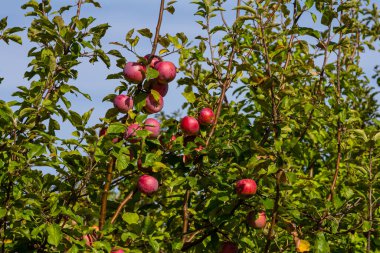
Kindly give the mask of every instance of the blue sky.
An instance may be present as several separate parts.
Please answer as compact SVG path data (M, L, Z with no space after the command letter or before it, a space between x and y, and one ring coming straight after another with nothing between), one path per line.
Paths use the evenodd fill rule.
M154 31L157 19L159 5L159 1L145 0L134 1L116 0L100 1L103 8L99 9L88 6L82 10L82 16L92 16L96 18L98 23L109 23L111 27L103 41L103 45L106 51L111 48L108 42L115 41L123 42L127 31L131 29L149 28ZM91 95L93 101L87 101L81 97L73 101L73 109L82 113L94 107L95 109L90 124L97 124L98 120L112 104L105 102L101 102L104 96L113 92L119 81L105 79L107 75L119 71L113 66L108 70L103 63L90 64L84 61L79 67L79 78L71 83L77 85L82 90ZM0 41L0 76L6 78L0 86L0 99L11 100L10 94L16 90L16 86L23 85L28 86L27 81L23 79L23 74L27 67L29 60L26 56L31 45L23 33L24 42L22 46L12 43L9 47ZM178 32L185 32L188 37L192 38L201 32L199 25L195 23L196 18L193 14L197 9L188 1L179 1L175 4L176 10L174 16L165 12L161 32L174 34ZM26 27L30 23L31 18L24 17L24 11L19 8L25 1L4 1L0 13L0 18L8 16L8 25ZM180 95L180 91L174 80L169 87L169 92L165 99L164 112L169 113L179 110L185 99ZM365 71L372 75L374 65L379 62L379 53L364 54L361 64ZM138 51L142 56L151 51L150 44L144 39L138 46ZM51 1L62 4L74 4L75 0L64 0L56 1ZM135 61L134 56L127 52L121 52L131 61ZM165 59L176 62L176 56L170 56ZM236 1L229 1L227 8L233 6ZM227 19L231 24L232 15L227 15ZM65 135L71 131L66 131Z

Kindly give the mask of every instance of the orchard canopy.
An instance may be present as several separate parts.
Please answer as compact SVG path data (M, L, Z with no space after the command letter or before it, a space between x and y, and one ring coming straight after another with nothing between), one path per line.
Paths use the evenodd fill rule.
M379 116L380 54L380 13L377 0L217 0L165 1L26 0L2 2L0 22L0 252L127 252L146 253L195 252L239 253L260 252L314 252L321 253L380 252L380 120Z

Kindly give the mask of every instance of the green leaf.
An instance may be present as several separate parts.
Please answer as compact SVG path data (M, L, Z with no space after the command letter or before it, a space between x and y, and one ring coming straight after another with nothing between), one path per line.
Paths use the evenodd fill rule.
M158 71L153 68L149 67L148 67L146 71L146 79L149 80L153 79L158 77L159 73Z
M132 36L134 32L134 29L129 30L126 34L125 39L127 41L129 41L129 40Z
M29 151L27 155L28 158L31 159L35 157L37 157L41 155L46 152L46 149L44 145L40 145L31 143L27 143L26 145L29 149Z
M245 5L240 5L232 9L235 10L244 10L254 15L256 14L256 9L253 8L249 6Z
M134 101L135 107L137 110L138 111L142 111L143 107L144 108L146 104L146 99L147 95L142 93L140 93L134 97Z
M305 2L306 10L310 9L314 4L314 1L316 0L306 0Z
M380 140L380 132L379 132L375 134L372 139L373 140L376 142L379 140Z
M57 224L50 224L52 225L48 225L47 230L48 234L48 238L47 240L49 244L56 246L58 246L62 238L62 234L60 226Z
M0 219L4 217L6 215L7 211L8 210L4 208L0 208Z
M0 22L0 30L2 30L6 28L7 24L7 17L5 17L1 19Z
M124 132L126 128L126 126L122 123L117 122L115 123L110 124L107 130L107 133L112 134L112 133L115 134L119 134Z
M194 103L196 101L196 97L192 90L190 90L186 91L186 88L185 90L182 94L186 99L189 103Z
M328 9L324 11L322 16L321 23L326 26L329 26L327 25L331 24L332 20L337 17L337 12Z
M136 213L125 213L122 215L122 219L129 224L138 224L139 222L139 215Z
M367 231L371 230L372 226L371 222L369 221L364 221L362 225L363 232L369 232Z
M317 232L317 237L315 241L314 248L314 253L330 253L330 250L328 242L326 240L323 232L319 232L318 234Z
M155 253L159 252L160 248L160 244L154 239L151 237L149 239L149 243Z
M143 36L148 38L152 38L153 34L152 33L150 30L151 29L145 28L143 29L137 30L137 32L141 34Z

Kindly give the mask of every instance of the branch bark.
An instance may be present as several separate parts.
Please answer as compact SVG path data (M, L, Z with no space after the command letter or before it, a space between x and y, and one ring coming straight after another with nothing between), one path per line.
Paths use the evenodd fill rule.
M372 201L373 194L372 183L373 185L372 166L372 157L373 149L371 146L369 153L369 178L368 200L368 220L370 224L370 228L367 234L367 245L366 249L368 253L372 252L371 251L371 235L373 224L373 212L374 208L373 207L373 199Z
M278 213L279 205L279 201L281 196L280 187L280 181L281 177L284 172L283 170L279 170L276 175L276 194L275 199L273 212L272 214L271 225L268 232L267 236L267 240L265 245L264 252L267 253L269 252L270 246L272 239L273 230L276 223Z
M231 51L229 58L225 80L223 83L222 89L220 97L218 101L217 111L216 111L214 123L212 127L207 140L206 141L206 147L208 146L212 137L215 132L218 121L221 111L226 92L230 85L233 79L232 77L231 79L231 73L233 61L235 54L235 44L232 44ZM240 12L238 8L236 11L236 19L238 19L240 14ZM237 36L236 32L233 36L233 41L235 41ZM237 6L241 5L241 0L237 0Z
M133 196L134 194L137 190L137 188L136 188L130 192L120 204L117 209L112 218L110 223L113 224L116 220L120 213L122 209L128 202Z
M190 189L187 189L185 193L183 205L183 224L182 235L183 233L182 241L185 242L186 242L187 235L186 234L188 231L188 217L189 219L188 210L188 204L190 196Z
M327 198L328 201L332 201L334 193L339 172L340 163L341 159L341 145L342 123L340 119L341 118L338 118L337 123L337 158L335 166L335 171L332 183L330 188L330 192ZM341 91L341 79L340 81L341 75L341 47L340 43L342 40L343 35L341 30L339 34L337 61L337 96L336 95L337 102L338 112L340 107ZM342 17L342 12L340 14ZM340 21L341 25L343 24Z
M156 27L154 40L153 43L151 53L151 59L149 59L149 63L151 61L156 52L157 47L158 43L160 30L162 22L164 8L165 0L161 0L160 6L159 15Z
M101 231L105 223L107 206L107 200L110 186L112 181L112 177L113 169L115 165L115 159L116 158L112 157L109 162L107 170L107 174L106 181L102 195L101 204L100 214L99 223L99 228Z

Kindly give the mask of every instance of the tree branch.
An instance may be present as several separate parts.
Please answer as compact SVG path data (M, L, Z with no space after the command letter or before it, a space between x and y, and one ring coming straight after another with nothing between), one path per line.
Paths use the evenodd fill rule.
M120 204L117 209L112 218L110 223L113 224L116 220L122 209L128 202L133 196L134 194L137 190L137 188L136 188L130 192Z
M155 35L154 40L152 47L152 50L150 56L149 63L152 60L156 52L157 47L159 38L160 29L162 22L163 13L164 9L165 0L161 0L159 15L156 27Z
M185 242L186 242L187 237L186 233L188 232L188 220L189 216L188 211L188 204L190 196L190 189L187 189L185 193L183 205L183 222L182 237L182 241Z
M373 182L372 169L372 155L373 149L371 146L369 153L369 176L368 203L368 220L370 224L370 228L368 232L367 233L367 245L366 249L368 253L372 252L371 251L371 235L373 224L373 202L372 198L373 194L372 186Z
M99 223L99 228L101 231L105 223L107 206L107 201L109 189L112 181L112 175L113 169L115 165L115 159L116 158L112 157L111 158L108 165L107 172L106 182L104 188L103 195L102 193L101 205Z
M279 201L281 196L280 187L280 181L282 174L284 171L280 169L276 174L276 194L275 198L274 207L272 215L271 224L267 235L267 239L265 247L263 252L268 253L270 248L270 246L272 239L273 230L276 223L278 213L279 205Z
M337 124L337 158L335 166L335 171L332 183L330 188L330 192L327 198L328 201L331 201L333 198L335 188L337 179L338 177L340 164L341 156L341 141L342 127L342 123L338 117ZM341 91L341 82L340 77L341 79L341 47L340 43L342 40L342 31L340 31L339 34L338 48L337 61L337 94L336 98L337 102L337 106L338 112L340 107ZM342 12L340 12L340 16L342 17ZM341 21L339 25L342 25Z
M208 138L206 142L206 147L208 146L213 135L216 129L216 128L221 111L222 106L225 98L226 91L230 85L233 79L231 77L231 73L235 51L235 45L233 42L232 46L228 64L227 68L226 77L222 87L221 95L218 101L217 111L216 111L214 123L209 134ZM236 14L236 19L238 18L240 14L239 9L237 9ZM236 40L237 35L236 31L233 36L233 41ZM241 2L241 0L237 0L237 6L239 6Z

